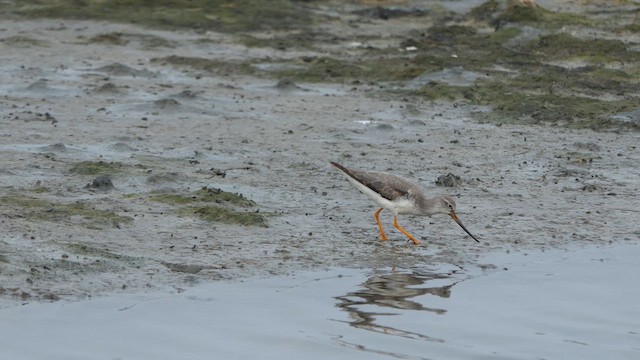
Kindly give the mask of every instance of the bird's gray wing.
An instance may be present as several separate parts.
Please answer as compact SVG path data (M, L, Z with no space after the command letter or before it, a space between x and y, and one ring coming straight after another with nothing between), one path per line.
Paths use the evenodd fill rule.
M393 200L404 197L409 198L415 193L416 186L410 182L402 178L390 174L374 172L370 172L355 170L350 170L349 175L359 182L378 193L383 197L389 200Z

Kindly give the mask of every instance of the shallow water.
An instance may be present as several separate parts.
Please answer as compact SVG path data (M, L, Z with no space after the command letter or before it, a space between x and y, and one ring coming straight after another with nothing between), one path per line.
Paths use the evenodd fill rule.
M123 359L283 358L319 359L336 358L363 359L381 358L422 359L502 358L507 359L635 359L640 358L640 289L637 285L637 275L640 271L640 246L632 244L561 251L551 251L527 254L495 254L481 260L501 267L462 269L454 266L429 269L360 271L341 269L235 283L215 283L196 287L179 294L120 295L75 302L37 303L0 310L0 348L5 359Z

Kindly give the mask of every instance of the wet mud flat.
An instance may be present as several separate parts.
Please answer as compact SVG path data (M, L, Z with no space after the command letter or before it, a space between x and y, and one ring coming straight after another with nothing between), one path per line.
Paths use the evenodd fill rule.
M199 283L291 274L304 270L338 267L423 269L438 263L468 268L484 254L568 248L576 244L637 243L640 232L637 221L640 168L638 121L638 33L635 4L494 2L429 2L383 3L285 2L278 12L255 14L241 8L194 7L188 12L141 4L126 15L151 14L137 19L122 17L123 8L96 9L92 0L73 7L62 1L46 5L23 2L3 2L0 24L0 206L0 296L11 304L84 298L116 292L164 291L179 293ZM424 242L419 248L405 243L403 235L389 231L392 242L377 242L373 205L328 164L331 159L350 167L391 172L418 181L428 194L448 193L457 197L462 222L483 241L473 242L449 219L400 219L404 227ZM456 187L438 187L437 179L451 173ZM272 20L280 17L303 19L302 23ZM383 213L383 219L391 231L391 215Z

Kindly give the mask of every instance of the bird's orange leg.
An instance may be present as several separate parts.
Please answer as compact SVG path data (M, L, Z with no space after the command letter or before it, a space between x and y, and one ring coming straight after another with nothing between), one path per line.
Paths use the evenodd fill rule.
M420 241L411 235L403 228L398 224L397 219L397 214L394 218L393 224L396 229L397 229L410 239L414 244L415 245L419 245L420 243Z
M380 240L383 241L389 240L384 231L380 220L379 217L380 212L384 209L382 208L380 208L375 214L375 218L377 222L379 228L380 236Z

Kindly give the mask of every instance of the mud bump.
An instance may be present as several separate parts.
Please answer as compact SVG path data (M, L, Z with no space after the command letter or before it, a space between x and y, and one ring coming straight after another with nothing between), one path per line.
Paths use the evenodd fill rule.
M39 148L43 151L47 152L64 153L68 151L68 148L62 143L57 143L49 145Z
M138 77L151 78L157 75L153 72L149 71L145 69L139 70L120 63L114 63L112 64L106 65L99 68L95 69L96 71L103 72L109 75L114 76L125 76Z
M104 249L82 243L70 243L65 246L68 251L73 254L85 257L94 257L120 261L128 263L133 263L140 262L140 258L119 254L118 254L107 249Z
M100 175L95 178L94 178L92 182L86 185L85 188L103 192L108 192L115 189L111 178L109 175Z
M151 59L152 63L190 68L191 69L220 75L239 74L251 74L255 73L255 69L249 62L231 61L224 61L212 59L196 57L188 57L173 55L172 56Z
M69 172L73 174L84 175L98 176L99 175L110 175L119 173L123 171L127 166L123 164L118 162L108 162L100 161L96 162L88 161L84 161L75 164L70 168Z
M438 177L435 183L437 186L452 187L457 187L462 185L463 183L462 179L458 176L451 173L447 173L449 174L443 175Z
M203 270L203 269L212 268L212 267L202 265L192 264L172 263L166 262L162 262L162 264L172 271L177 272L191 274L196 274Z
M165 99L160 99L153 102L153 107L157 109L164 110L177 110L181 107L181 103L174 99L170 98L163 98Z
M133 42L139 44L140 47L147 49L162 47L167 47L171 48L175 46L175 44L168 40L157 36L146 34L133 34L118 32L110 32L96 35L83 41L85 43L93 43L118 46L126 46Z
M122 93L122 92L115 84L111 82L107 82L107 83L97 86L93 88L93 93L100 94L105 94L114 95Z
M280 91L286 92L295 91L309 91L306 89L304 89L296 84L292 79L285 78L278 81L274 88Z
M146 178L146 182L149 184L168 184L180 182L189 180L189 178L183 174L178 172L163 172L159 173L155 173L151 175ZM170 194L162 194L157 196L161 197L160 198L164 195L172 195ZM159 201L163 202L160 200Z
M86 43L96 43L112 45L118 45L123 46L128 44L130 42L124 38L123 34L118 32L112 32L110 33L105 33L97 35L87 39Z
M49 80L44 78L42 78L32 83L26 87L26 90L36 92L49 93L53 93L57 90L49 86Z
M110 149L117 152L125 153L138 151L138 149L127 144L128 143L122 142L118 142L109 146Z
M204 94L204 91L196 91L188 89L186 89L174 95L174 97L183 99L188 100L190 100L197 99L199 96Z

